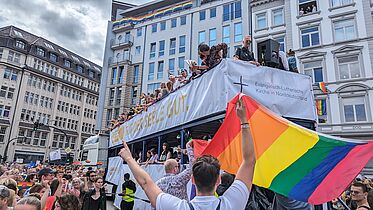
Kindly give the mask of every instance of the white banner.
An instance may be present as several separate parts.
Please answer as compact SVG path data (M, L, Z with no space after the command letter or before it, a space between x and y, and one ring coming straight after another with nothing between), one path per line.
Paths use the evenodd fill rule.
M50 161L59 160L61 159L61 153L60 149L56 149L58 150L51 151L49 155L49 157Z
M109 158L108 164L108 168L105 180L116 185L119 185L120 181L120 177L122 169L123 161L121 157L118 156L116 157Z
M243 93L252 97L273 111L283 116L287 117L312 120L316 121L317 117L313 98L312 83L310 76L275 69L267 67L257 67L246 62L228 59L222 61L218 66L176 91L149 107L148 110L137 115L130 120L113 130L110 134L109 148L120 144L123 139L127 142L174 127L220 112L225 111L226 106L230 99L240 92L241 86L233 83L239 83L242 75L242 81L246 86L243 87Z

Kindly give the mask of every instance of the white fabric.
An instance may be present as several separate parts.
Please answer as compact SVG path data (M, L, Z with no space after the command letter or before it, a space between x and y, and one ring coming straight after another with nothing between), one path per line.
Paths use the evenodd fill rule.
M246 186L242 181L236 180L233 183L223 195L218 198L214 196L196 196L191 202L195 210L215 210L219 203L219 198L221 201L220 206L220 210L244 210L249 197L250 192ZM190 210L187 200L182 200L178 198L165 193L161 193L157 198L156 203L156 210Z
M280 51L279 52L279 56L283 64L285 70L289 71L289 66L287 57L285 53L286 52Z
M274 112L282 116L301 119L317 120L316 110L313 95L312 84L312 80L309 76L262 66L258 67L243 61L235 61L231 59L223 60L219 65L175 91L170 93L167 97L148 107L147 111L142 112L115 129L110 134L109 148L121 144L123 140L128 142L162 131L215 114L225 112L227 103L240 92L240 85L234 84L240 82L240 77L242 76L243 83L248 85L243 87L243 93L253 98Z
M51 161L58 160L62 159L61 158L61 153L60 149L56 149L58 150L51 151L49 155Z
M105 180L116 185L119 185L121 178L121 172L123 169L122 164L123 166L123 160L121 157L117 156L115 157L113 157L109 158L108 170L106 175L106 179Z

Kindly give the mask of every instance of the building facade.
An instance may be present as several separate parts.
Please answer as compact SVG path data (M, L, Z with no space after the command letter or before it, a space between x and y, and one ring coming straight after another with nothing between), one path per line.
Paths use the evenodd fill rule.
M373 38L372 10L373 1L369 0L255 0L251 1L253 25L254 49L256 53L256 43L272 38L280 42L282 51L295 50L300 73L310 75L314 83L314 92L319 120L318 131L329 134L348 138L365 139L373 139L373 67L373 48L372 44ZM326 91L322 92L319 86L320 82L324 82L326 86Z
M0 97L0 152L3 157L5 148L9 146L6 159L12 161L17 159L26 162L48 160L50 151L61 149L62 156L66 157L66 148L71 148L71 155L75 160L79 159L83 143L88 137L93 135L98 103L98 95L101 73L101 67L47 40L13 26L0 28L0 82L1 86ZM50 126L41 126L37 129L33 129L35 121Z
M190 1L168 0L156 1L137 6L117 2L113 2L112 20L109 21L103 70L103 75L107 75L106 79L102 78L102 87L100 94L100 111L102 119L97 124L97 129L100 130L107 127L111 119L117 117L120 113L139 102L140 93L153 93L155 89L159 88L161 83L167 81L170 74L178 75L180 69L187 68L185 61L190 59L198 61L198 45L203 42L212 45L224 42L229 45L229 56L233 55L235 48L242 44L243 35L249 34L250 26L249 1L231 0L220 1L216 0L196 0ZM125 78L123 84L118 91L116 85L121 78ZM113 105L112 101L117 102L118 106Z

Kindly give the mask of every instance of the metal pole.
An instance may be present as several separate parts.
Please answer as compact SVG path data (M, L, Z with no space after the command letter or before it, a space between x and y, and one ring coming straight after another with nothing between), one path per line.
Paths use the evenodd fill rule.
M339 197L338 196L338 201L343 205L346 210L350 210L350 208L346 205L348 204L345 204L343 200Z
M180 144L182 149L185 149L184 146L185 148L184 143L184 138L185 132L186 131L182 130L180 132ZM184 155L182 152L181 157L181 164L184 164L185 163L184 159Z
M158 149L157 150L159 156L161 153L161 136L159 136L157 137L158 141Z
M21 137L17 137L10 139L7 143L3 154L3 158L2 161L5 162L6 162L8 150L9 144L13 142L15 140L20 138ZM27 137L23 137L21 138L25 138Z
M146 155L145 141L142 141L142 161L145 161Z

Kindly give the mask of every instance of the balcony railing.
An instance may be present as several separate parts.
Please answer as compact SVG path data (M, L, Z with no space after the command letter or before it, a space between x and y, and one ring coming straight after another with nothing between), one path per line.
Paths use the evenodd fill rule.
M111 57L109 58L109 62L108 62L110 66L112 66L122 64L130 64L132 61L132 55L130 54L126 54L116 57Z
M131 35L127 35L121 40L116 40L112 39L110 44L112 49L115 50L122 48L131 47L133 44L134 37Z
M118 25L114 26L113 27L113 32L117 33L129 30L134 28L134 24L130 23L125 23L123 24Z

